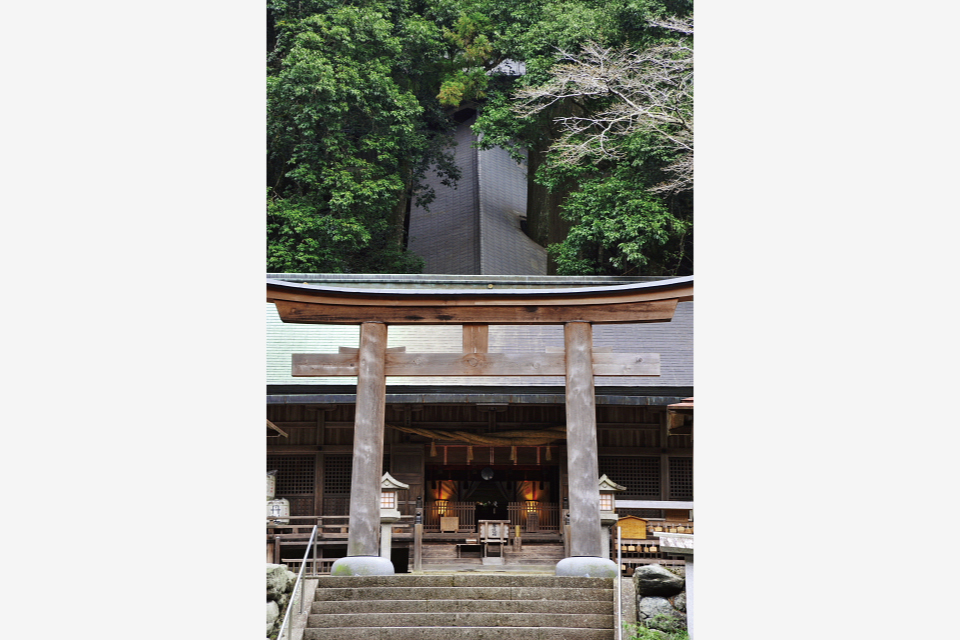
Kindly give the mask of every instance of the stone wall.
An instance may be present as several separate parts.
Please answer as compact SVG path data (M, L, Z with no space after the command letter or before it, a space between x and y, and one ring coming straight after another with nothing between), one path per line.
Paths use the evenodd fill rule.
M649 564L638 568L633 577L637 600L637 620L640 625L666 632L674 632L687 628L685 582L682 568L671 571L658 564Z
M296 574L288 570L286 565L267 563L266 568L266 593L267 621L266 634L267 638L275 637L279 630L282 623L282 616L289 601L296 582Z

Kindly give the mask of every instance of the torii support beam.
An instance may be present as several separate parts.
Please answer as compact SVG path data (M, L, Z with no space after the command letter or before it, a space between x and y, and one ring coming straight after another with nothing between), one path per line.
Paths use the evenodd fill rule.
M360 329L359 359L350 505L347 557L337 560L331 568L331 575L391 575L395 572L389 558L380 557L378 538L380 519L380 487L382 472L386 383L384 366L387 340L387 326L379 322L364 322Z

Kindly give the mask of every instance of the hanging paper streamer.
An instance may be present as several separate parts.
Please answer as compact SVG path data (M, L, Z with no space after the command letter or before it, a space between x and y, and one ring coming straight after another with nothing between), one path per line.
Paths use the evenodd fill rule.
M466 459L469 464L474 458L473 449L473 447L472 446L468 446L467 449Z
M436 457L437 455L436 447L435 445L435 441L431 441L430 452L430 457Z
M546 454L545 458L548 462L552 460L551 452L551 448L550 447L546 447Z
M517 458L517 448L515 447L511 447L510 456L510 460L514 461L516 464Z

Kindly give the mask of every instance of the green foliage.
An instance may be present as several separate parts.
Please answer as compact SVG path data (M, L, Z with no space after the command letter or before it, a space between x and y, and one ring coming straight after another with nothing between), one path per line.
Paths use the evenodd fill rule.
M526 76L490 84L488 96L474 129L484 135L481 147L519 145L538 155L534 181L564 196L558 215L574 224L565 240L547 247L559 275L668 275L692 272L692 193L653 193L649 190L667 177L662 171L674 160L648 131L604 140L605 152L586 155L588 159L570 160L550 145L560 137L557 118L602 112L613 99L607 96L560 100L541 112L523 115L516 111L515 93L520 87L535 88L550 81L560 48L576 52L587 39L607 46L627 45L637 50L677 36L649 23L651 19L692 13L692 3L686 0L613 0L606 2L583 0L560 0L548 3L534 2L534 17L523 32L510 32L513 55L526 62ZM600 138L587 129L578 140L598 149ZM519 159L521 150L513 146L513 155Z
M268 183L270 189L267 224L269 270L410 272L422 270L422 261L407 254L403 246L404 219L409 202L429 165L435 163L447 178L456 179L443 132L453 124L435 99L445 49L439 26L410 11L407 2L328 3L316 0L294 6L275 1L272 6L276 32L276 48L268 55ZM420 200L429 201L431 193L423 193Z
M677 623L668 621L666 616L658 615L654 619L660 626L652 627L627 623L622 624L626 633L630 634L627 640L689 640L689 634L687 630Z
M423 262L405 251L404 220L413 199L427 206L434 194L421 188L426 172L435 166L445 184L458 179L446 133L455 126L452 116L459 107L471 103L481 108L476 130L483 133L483 144L508 147L519 160L521 147L545 149L557 134L551 118L557 111L522 118L511 111L514 89L547 81L559 48L575 48L588 39L609 44L642 46L665 36L648 25L648 18L692 11L690 0L305 0L268 0L267 110L268 155L267 260L270 271L343 272L417 272ZM657 180L657 169L670 161L643 140L627 140L629 160L615 165L604 162L563 166L549 153L535 180L567 195L561 214L575 224L569 238L550 249L562 273L668 273L681 268L691 230L690 200L651 195L645 190ZM518 78L491 73L505 59L525 62L527 74Z
M574 223L566 239L547 248L561 275L642 275L675 273L682 263L687 246L686 237L692 228L691 220L670 203L670 199L648 190L659 178L657 167L664 161L659 151L651 148L646 135L638 134L622 143L628 154L625 160L603 166L586 162L570 164L552 159L539 168L536 180L554 190L571 183L578 185L561 205L560 216Z

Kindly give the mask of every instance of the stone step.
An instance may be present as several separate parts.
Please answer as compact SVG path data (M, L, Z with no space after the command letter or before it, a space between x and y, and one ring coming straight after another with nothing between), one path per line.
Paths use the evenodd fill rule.
M416 613L526 613L587 614L614 615L613 600L601 601L506 600L495 600L452 599L448 600L370 600L348 601L315 601L311 603L310 614Z
M515 575L519 574L551 576L555 575L555 566L551 564L527 564L523 565L515 564L492 565L468 564L447 564L439 563L424 566L423 573L428 575L447 574L461 572L469 572L475 574Z
M615 640L615 633L613 629L572 629L560 627L501 627L497 628L483 627L426 627L420 628L398 627L355 627L351 628L308 628L304 630L303 640L450 640L454 637L458 640Z
M329 588L409 587L525 587L613 589L613 580L609 578L596 578L559 576L487 575L466 573L462 574L428 575L398 574L387 576L322 576L317 580L318 599L325 599L320 596L321 590Z
M531 600L568 601L605 601L612 600L612 589L523 587L475 587L468 590L462 597L466 599L483 600ZM450 587L362 587L360 588L318 588L315 593L315 600L340 601L373 600L446 600L459 598Z
M547 564L556 565L560 558L529 556L522 556L520 557L507 554L504 558L507 563L512 564Z
M319 579L302 639L307 640L537 640L614 640L613 579L536 575L464 573L440 574L398 574L390 576L326 576Z
M591 614L498 613L458 612L428 613L367 613L320 614L308 616L308 628L340 628L382 626L411 627L539 627L546 625L568 628L593 628L608 629L613 627L613 615Z

